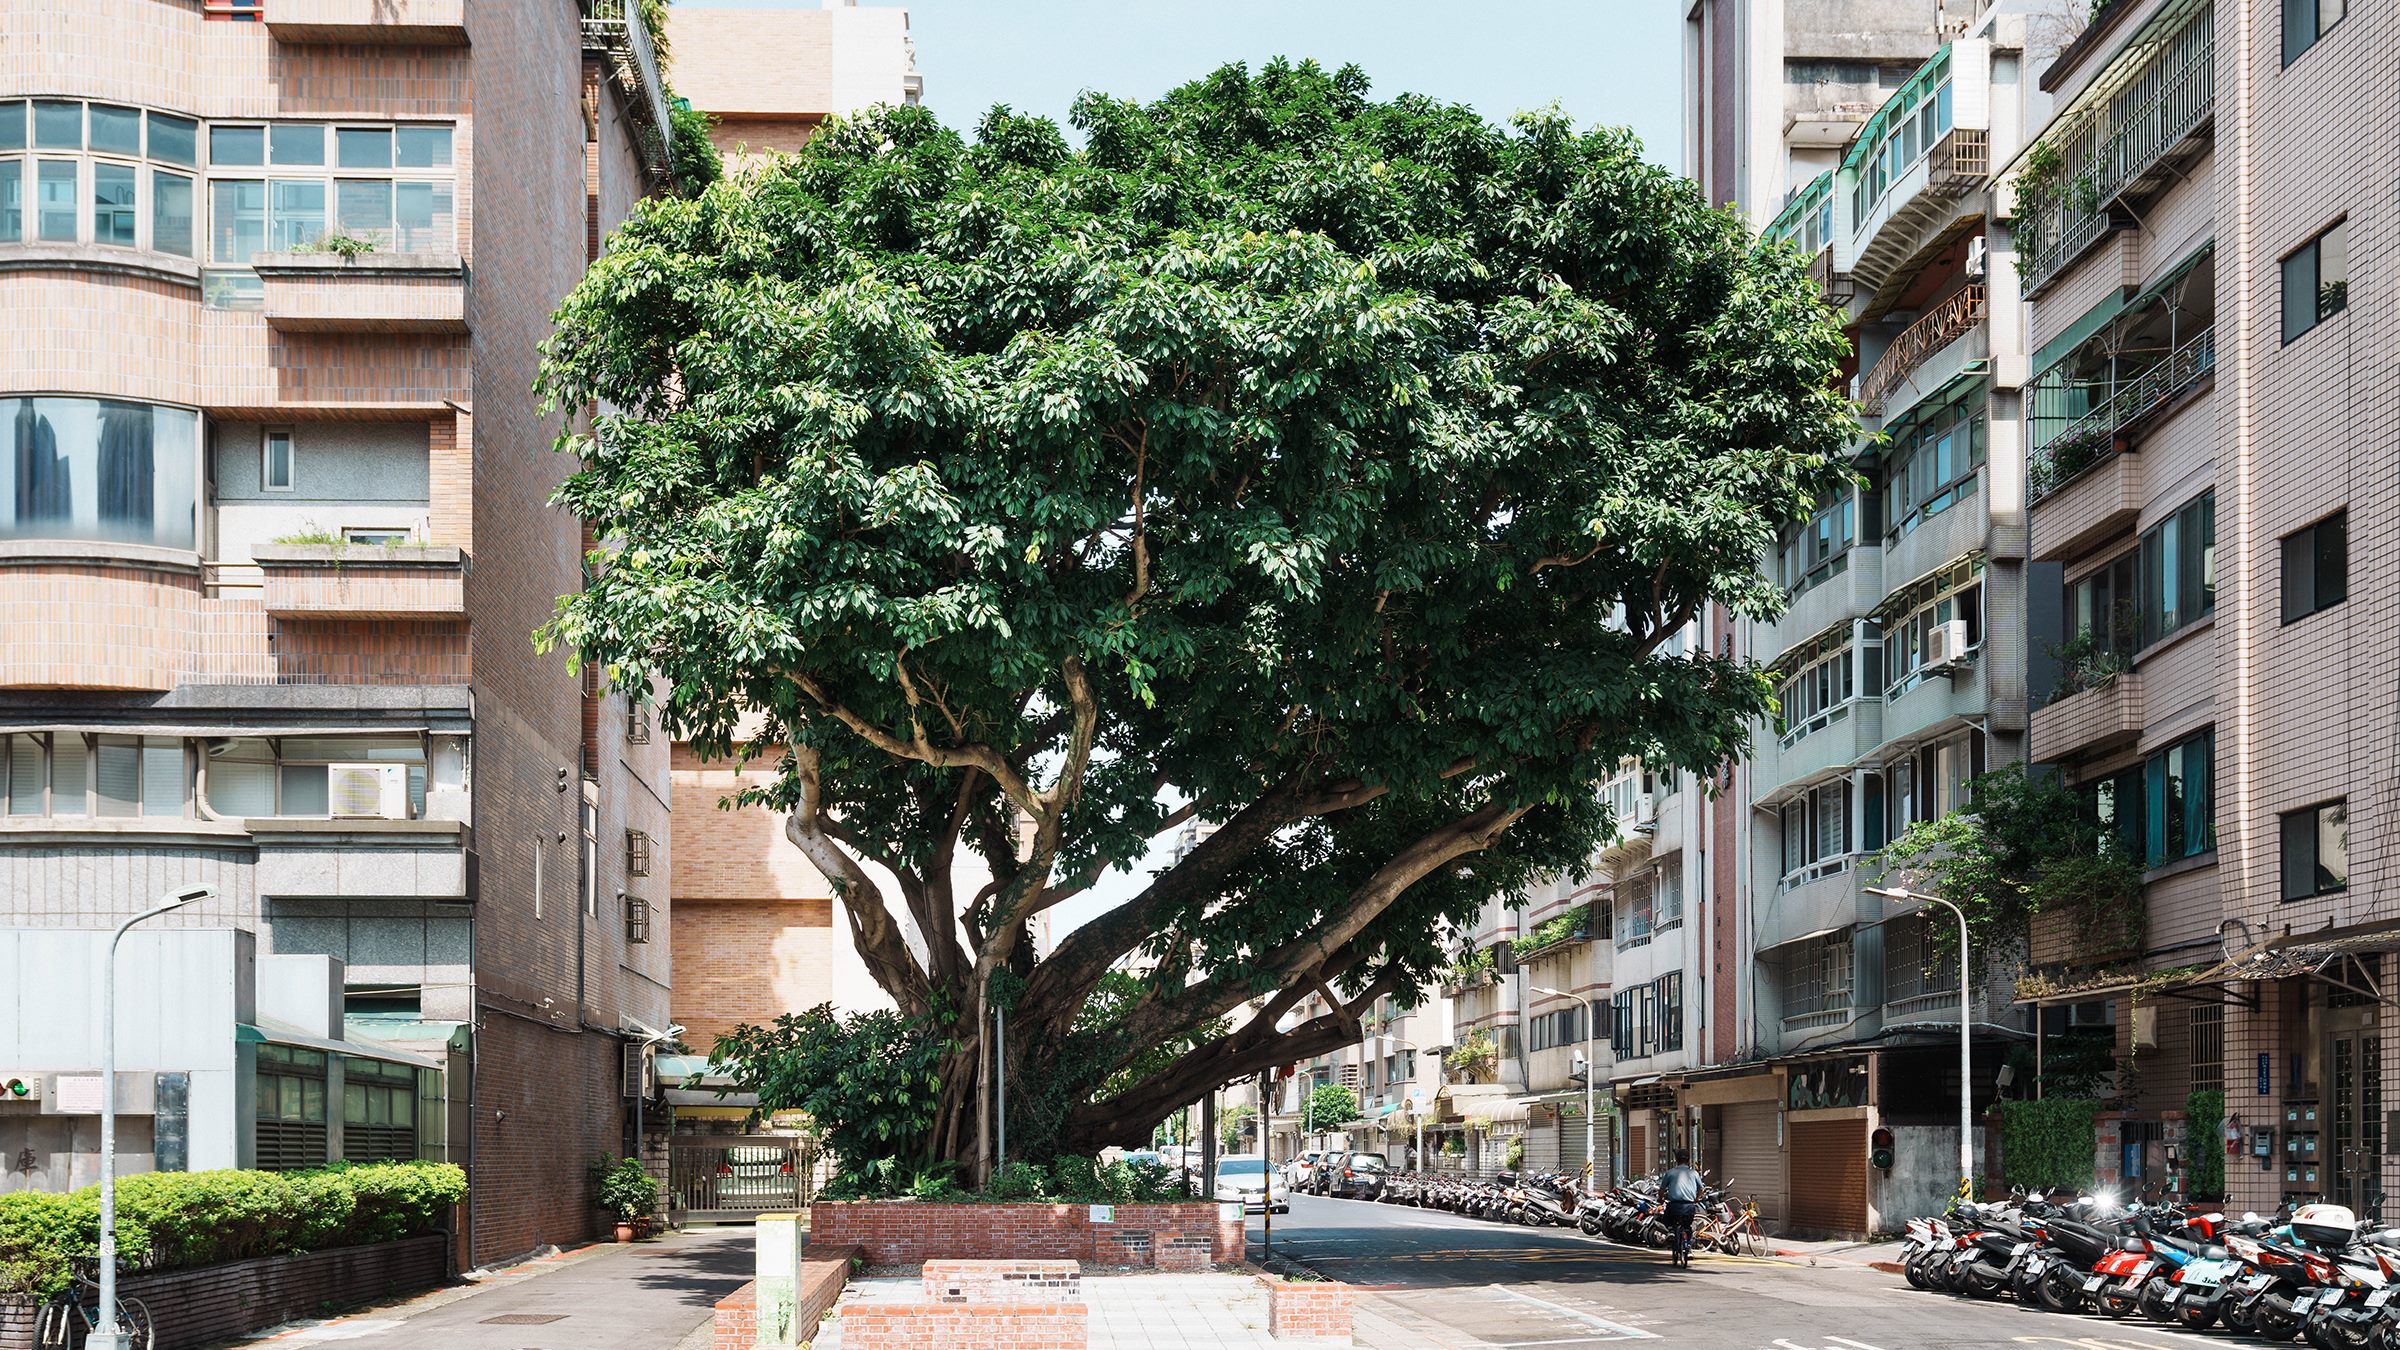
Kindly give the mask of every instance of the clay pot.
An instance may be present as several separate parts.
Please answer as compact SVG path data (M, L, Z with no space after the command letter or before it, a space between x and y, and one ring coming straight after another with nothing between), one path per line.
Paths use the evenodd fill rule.
M620 1243L628 1243L634 1240L635 1230L632 1221L619 1221L614 1228L614 1239Z

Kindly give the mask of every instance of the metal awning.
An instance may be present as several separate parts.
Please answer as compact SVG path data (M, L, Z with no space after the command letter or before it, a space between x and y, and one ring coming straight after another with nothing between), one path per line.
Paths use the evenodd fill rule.
M257 1023L236 1023L236 1041L243 1044L274 1044L440 1071L446 1069L444 1061L381 1043L348 1041L325 1037L270 1019L260 1018Z
M1821 939L1847 930L1855 925L1849 924L1837 924L1778 941L1757 949L1757 955L1761 956L1788 946Z
M2400 951L2400 922L2387 922L2347 933L2275 937L2202 968L2179 973L2161 972L2132 973L2013 1000L2019 1006L2046 1006L2106 999L2137 990L2190 999L2191 994L2178 992L2241 983L2315 977L2372 998L2385 999L2384 993L2325 973L2339 962L2355 957Z

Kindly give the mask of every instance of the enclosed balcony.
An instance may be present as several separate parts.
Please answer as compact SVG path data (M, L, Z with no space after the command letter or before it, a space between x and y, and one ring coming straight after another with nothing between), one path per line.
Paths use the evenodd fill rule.
M1861 384L1860 399L1864 416L1882 418L1890 401L1940 354L1983 326L1987 312L1987 289L1980 283L1970 283L1953 291L1894 338ZM1944 380L1921 381L1937 388Z
M2053 124L2053 129L2024 157L2016 180L2018 267L2025 295L2035 295L2113 229L2134 219L2131 210L2172 183L2205 144L2213 126L2215 61L2213 7L2199 0L2184 0L2163 8Z
M1925 249L1952 228L1964 209L1961 202L1989 182L1992 167L1990 121L1992 44L1988 38L1964 38L1945 47L1908 79L1864 126L1843 161L1839 182L1846 189L1845 254L1858 287L1871 294L1913 270Z
M2040 764L2086 757L2102 749L2137 739L2143 727L2144 710L2140 675L2132 670L2083 679L2071 669L2065 685L2031 716L2030 759Z
M457 256L422 254L285 252L255 254L252 261L263 291L262 308L268 325L285 332L464 334L467 330L465 270Z
M457 617L465 614L463 556L458 548L407 544L342 543L326 545L258 545L253 553L263 576L264 603L267 614L284 619L400 619Z
M465 45L468 41L465 19L465 0L266 0L259 10L262 21L278 41L287 43L400 44L419 46Z

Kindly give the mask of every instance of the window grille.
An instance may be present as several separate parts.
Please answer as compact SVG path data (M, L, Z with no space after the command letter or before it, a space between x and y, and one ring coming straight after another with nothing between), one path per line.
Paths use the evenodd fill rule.
M644 831L628 828L626 832L625 847L625 868L629 876L644 877L650 875L652 855L652 839Z
M625 900L625 917L626 941L630 944L645 944L651 940L651 905L646 899L628 896Z

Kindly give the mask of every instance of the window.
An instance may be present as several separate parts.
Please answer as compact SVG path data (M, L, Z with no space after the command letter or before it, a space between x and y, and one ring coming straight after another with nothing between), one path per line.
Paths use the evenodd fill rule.
M645 877L650 874L653 841L646 832L636 829L628 829L625 833L625 868L629 876Z
M1846 155L1843 168L1852 176L1853 223L1863 226L1869 211L1879 204L1897 180L1952 128L1952 84L1949 58L1946 51L1914 78L1905 82L1877 114L1877 125ZM1882 72L1878 82L1888 81L1890 72Z
M1783 966L1783 1016L1788 1019L1851 1008L1855 955L1851 933L1846 932L1791 944L1780 959Z
M152 246L155 250L188 258L193 256L195 247L194 182L191 176L153 169L151 173L152 220L151 225Z
M172 738L103 735L96 738L94 754L94 809L99 816L180 818L185 815L188 776L182 741Z
M48 733L20 733L0 738L0 773L4 773L8 816L76 818L91 812L91 745L85 734L70 732ZM113 810L110 814L136 814Z
M2213 825L2213 732L2203 732L2148 757L2142 768L2144 795L2143 848L2134 854L2151 867L2213 851L2215 844ZM2114 809L2122 811L2124 803L2119 802Z
M25 204L23 159L0 157L0 243L22 242L25 231Z
M1536 1015L1530 1019L1529 1047L1533 1052L1566 1046L1580 1045L1584 1040L1582 1006L1578 1004L1562 1009Z
M2347 885L2347 801L2336 801L2285 814L2281 818L2282 896L2286 901L2343 891Z
M1666 931L1680 926L1683 921L1682 873L1680 857L1674 857L1661 863L1653 869L1654 884L1653 931Z
M2218 1003L2199 1003L2189 1009L2188 1069L2192 1091L2223 1091L2223 1005Z
M2216 584L2213 493L2210 489L2143 534L2139 543L2141 578L2141 642L2146 646L2212 614Z
M1647 870L1628 879L1622 887L1625 918L1614 924L1616 949L1621 950L1647 945L1652 935L1655 917L1655 878Z
M424 819L427 762L423 742L416 737L285 737L280 740L224 739L204 742L205 771L204 800L214 814L231 817Z
M321 1051L266 1044L256 1046L253 1105L255 1124L256 1165L263 1170L286 1170L321 1166L328 1162L327 1055Z
M2308 50L2346 16L2346 0L2283 0L2283 27L2282 60L2287 66Z
M2347 598L2346 509L2285 537L2282 542L2282 621L2287 625L2340 603Z
M264 433L262 448L261 488L268 491L293 491L293 436L289 430L271 430Z
M268 168L268 176L226 175L211 182L212 208L219 223L209 261L221 267L246 267L258 250L285 251L306 248L333 233L370 242L386 251L446 254L456 251L451 127L444 125L329 126L317 123L277 123L261 126L211 126L212 170Z
M346 543L378 547L393 547L408 543L411 537L410 532L404 528L345 526L342 531L342 537Z
M1895 837L1915 823L1934 820L1966 805L1970 799L1969 784L1985 769L1985 751L1982 736L1972 732L1921 747L1903 759L1886 764L1884 777L1889 836Z
M137 244L136 178L138 170L132 165L101 161L93 164L93 242L130 249Z
M342 1158L352 1164L409 1160L418 1156L416 1135L418 1072L414 1067L355 1057L344 1057L344 1124Z
M1778 552L1778 582L1794 596L1846 570L1848 554L1857 539L1857 493L1845 487L1836 499L1819 509L1812 518L1782 539Z
M2348 279L2346 221L2335 224L2282 261L2282 340L2289 343L2346 308Z
M1884 617L1884 698L1897 698L1979 648L1983 637L1983 562L1978 558L1958 563L1896 593L1879 611Z
M650 744L652 736L651 718L645 705L636 700L628 699L626 705L627 720L626 739L629 744Z
M1777 685L1781 745L1787 747L1806 736L1845 718L1858 692L1857 655L1847 623L1794 650L1782 663L1790 672ZM1866 688L1876 688L1872 670Z
M581 806L582 860L580 880L581 898L586 914L593 918L598 918L598 844L597 803L586 797Z
M148 249L188 258L194 255L193 218L195 182L191 174L145 167L144 161L196 169L197 121L125 106L67 100L0 101L0 151L32 150L52 152L33 160L0 156L0 242L23 242L29 237L46 242L87 242L129 249ZM25 221L28 196L32 198L34 221Z
M1608 1033L1613 1052L1619 1060L1647 1057L1651 1054L1681 1049L1683 1041L1682 972L1673 972L1640 987L1616 993L1611 1000Z
M2068 584L2067 609L2072 633L2092 635L2100 651L2130 658L2140 648L2140 549L2139 544L2090 573Z
M647 944L651 939L651 906L647 900L639 897L627 896L624 900L625 937L628 944Z
M1785 804L1781 809L1782 885L1788 888L1842 870L1852 849L1846 783L1838 781L1809 790L1799 798Z
M1938 957L1931 924L1922 917L1900 917L1885 923L1885 996L1887 1003L1946 993L1954 997L1958 989L1958 965L1954 948Z
M1896 540L1974 493L1986 454L1986 418L1977 395L1948 403L1912 419L1905 427L1896 429L1886 462L1889 466L1887 536Z
M78 160L41 159L37 164L37 215L40 241L74 243L77 238L77 194Z

